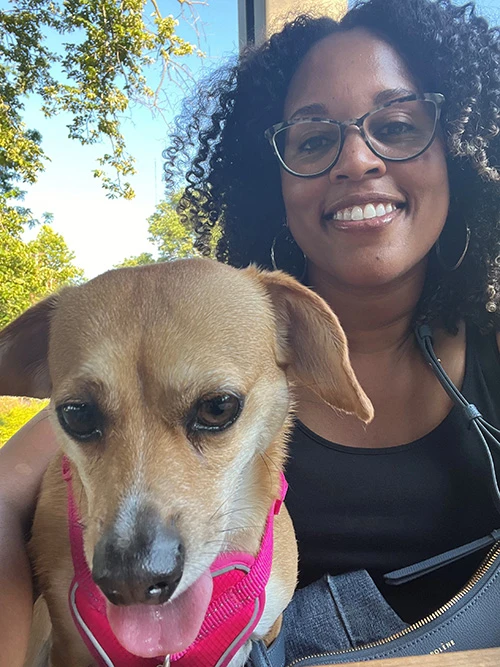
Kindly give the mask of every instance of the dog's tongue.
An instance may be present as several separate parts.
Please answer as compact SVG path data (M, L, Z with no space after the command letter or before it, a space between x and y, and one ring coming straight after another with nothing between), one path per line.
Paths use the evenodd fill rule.
M210 573L208 569L194 584L177 598L161 605L136 605L120 607L107 603L107 612L109 623L117 639L128 652L139 656L149 658L175 654L188 648L196 638L203 622L211 598L213 585Z

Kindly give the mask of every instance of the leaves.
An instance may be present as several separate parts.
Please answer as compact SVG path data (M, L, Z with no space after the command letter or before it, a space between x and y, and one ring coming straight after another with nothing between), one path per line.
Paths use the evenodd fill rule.
M181 194L179 193L158 204L155 211L148 219L149 240L156 246L159 255L160 261L164 261L177 258L189 257L195 255L194 241L195 239L193 229L189 223L183 224L176 210Z
M28 243L22 239L25 217L8 204L5 196L0 196L0 329L40 299L66 284L76 284L84 280L83 271L73 265L74 255L67 247L62 236L56 233L46 224L42 226L36 238Z
M180 192L157 204L155 212L148 219L149 241L156 247L157 259L150 253L144 252L137 256L130 257L114 267L135 266L194 256L198 254L194 245L195 239L193 223L187 216L187 223L182 222L177 212L177 206L181 197Z
M44 166L45 157L36 131L26 128L22 121L25 96L35 94L41 97L43 114L50 117L62 111L70 113L69 136L85 145L107 140L111 149L99 158L99 168L94 171L94 176L101 179L109 197L133 198L134 192L126 178L135 173L134 158L128 153L121 129L122 116L132 102L157 105L158 93L148 86L145 73L152 66L159 66L163 74L176 68L178 59L198 51L197 47L179 37L176 32L179 22L172 16L162 16L157 3L153 1L153 15L147 14L147 0L11 0L11 10L0 10L0 180L34 182ZM48 47L47 34L60 37L58 48ZM180 10L187 0L169 3Z
M132 267L146 265L151 264L157 262L151 253L144 252L139 255L127 258L117 265L112 268Z

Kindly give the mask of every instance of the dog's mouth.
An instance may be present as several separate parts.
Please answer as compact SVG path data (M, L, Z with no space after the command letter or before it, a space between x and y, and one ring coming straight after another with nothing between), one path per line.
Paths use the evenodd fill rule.
M122 646L132 654L147 658L162 657L182 652L194 642L199 632L210 602L213 588L212 577L208 569L185 591L173 599L160 605L137 604L125 606L116 606L108 602L107 607L108 620L115 635Z

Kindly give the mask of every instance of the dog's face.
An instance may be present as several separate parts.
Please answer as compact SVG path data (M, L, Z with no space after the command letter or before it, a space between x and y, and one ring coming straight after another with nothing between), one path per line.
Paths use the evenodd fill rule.
M211 563L231 537L256 519L252 514L258 501L267 512L275 489L268 488L262 499L257 478L266 465L281 465L281 458L266 462L267 452L286 421L290 400L285 370L278 362L272 310L260 286L237 271L220 270L218 264L179 262L148 270L109 273L80 289L63 292L52 321L49 366L53 386L51 399L63 448L78 470L87 501L86 550L90 563L95 557L96 546L105 534L135 551L134 542L151 539L160 526L171 526L184 553L183 586L188 587Z
M317 383L318 392L333 405L369 420L372 409L349 368L345 339L333 315L318 297L283 274L260 273L252 268L240 271L207 260L187 260L137 269L115 270L34 307L0 334L0 391L30 395L50 394L53 421L61 446L78 473L85 524L85 552L95 580L114 605L161 602L198 587L197 597L206 597L203 575L220 552L235 549L257 552L263 524L278 489L291 401L288 381Z

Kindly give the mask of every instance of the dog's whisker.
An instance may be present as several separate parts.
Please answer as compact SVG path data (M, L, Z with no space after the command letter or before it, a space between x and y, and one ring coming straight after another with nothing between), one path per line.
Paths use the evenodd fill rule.
M266 467L270 481L276 476L276 472L280 472L280 467L274 463L270 457L264 452L260 454L261 459ZM272 470L270 464L274 470L274 476Z
M247 530L253 530L258 529L262 526L254 524L253 524L245 524L237 526L225 529L221 529L218 534L229 533L233 533L242 531Z
M218 517L218 514L226 503L230 502L231 498L230 496L226 497L219 506L209 518L209 522L213 521L214 520Z
M259 455L274 468L274 470L279 472L282 468L271 458L267 452L263 452Z
M239 512L243 512L250 511L254 509L254 507L250 506L245 506L243 507L236 507L226 511L226 512L218 517L219 519L223 519Z
M223 511L222 504L216 513L212 514L211 519L210 517L210 522L214 522L224 518L230 514L241 510L239 507L232 507ZM234 498L230 497L229 496L223 504L229 503L230 502L234 503Z

